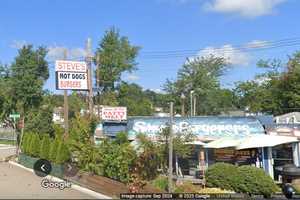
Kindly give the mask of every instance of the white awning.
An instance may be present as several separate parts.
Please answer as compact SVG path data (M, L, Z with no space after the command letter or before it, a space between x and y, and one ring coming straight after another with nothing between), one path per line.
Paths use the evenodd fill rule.
M223 137L225 138L221 138L211 142L205 145L206 148L223 148L234 147L238 145L241 139L229 137Z
M206 144L206 143L196 140L191 142L185 143L188 144L196 145L205 146Z
M242 139L236 147L236 149L243 149L254 148L267 147L271 147L282 144L297 142L299 142L300 141L296 138L298 137L283 136L271 135L260 134L256 134Z

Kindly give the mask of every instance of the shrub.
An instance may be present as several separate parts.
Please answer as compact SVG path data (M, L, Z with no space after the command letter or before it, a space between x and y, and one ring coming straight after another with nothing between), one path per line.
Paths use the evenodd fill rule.
M29 153L28 151L28 147L30 143L31 137L30 139L31 134L29 133L24 133L22 140L21 149L23 153L27 154Z
M63 129L62 126L58 124L53 124L54 133L54 137L57 138L63 138L64 131L64 127Z
M196 193L198 192L200 188L197 188L197 186L195 186L192 182L186 181L180 184L176 185L175 190L176 193Z
M222 190L224 189L216 188L206 188L208 187L201 189L198 191L198 193L203 194L223 194L234 193L234 191Z
M161 157L160 157L158 145L149 139L144 135L140 133L137 137L139 142L138 141L137 151L138 155L135 164L136 169L138 174L143 180L148 180L146 181L152 180L157 177L158 173L158 169L161 162Z
M249 195L256 194L264 195L265 197L269 197L278 190L278 188L270 176L266 174L263 170L255 167L249 166L243 166L239 167L229 164L222 163L218 163L213 165L207 170L206 174L207 186L210 187L216 187L237 192L249 194Z
M151 183L153 186L161 190L166 191L168 190L168 178L164 176L158 176L158 177L154 179Z
M57 153L56 160L55 160L57 164L62 164L70 159L70 156L68 148L66 144L61 140L60 142L59 140L59 143Z
M41 143L40 152L40 158L41 158L49 160L50 144L50 138L48 134L44 134L46 135L43 135Z
M241 175L237 169L238 167L234 165L230 164L222 163L216 163L208 168L207 172L205 173L206 177L206 183L208 187L215 187L227 190L232 190L236 192L240 192L243 191L243 187L244 187L241 183L243 182L242 179Z
M130 181L130 175L136 158L136 154L132 146L128 143L127 143L120 145L114 143L110 141L104 141L99 147L100 153L102 156L101 161L99 164L101 169L103 169L103 175L113 179L118 180L122 182L127 183Z
M38 135L36 134L32 134L30 145L29 150L29 155L34 156L32 157L37 157L39 156L40 148L40 139Z
M242 192L252 195L250 194L261 194L265 196L266 197L270 197L271 195L279 190L278 186L275 183L272 178L268 175L261 169L255 167L249 166L242 166L238 168L238 171L242 174L243 178L243 183L242 183L245 187L245 191Z
M51 142L50 147L49 157L50 161L55 162L56 162L57 152L57 151L59 144L59 140L60 139L56 138Z

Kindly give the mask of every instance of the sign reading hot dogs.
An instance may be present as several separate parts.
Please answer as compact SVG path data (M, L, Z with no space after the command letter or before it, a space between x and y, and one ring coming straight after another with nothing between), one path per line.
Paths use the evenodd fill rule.
M85 62L69 61L56 61L55 69L56 71L56 86L57 90L88 90L88 81L87 70L87 66Z

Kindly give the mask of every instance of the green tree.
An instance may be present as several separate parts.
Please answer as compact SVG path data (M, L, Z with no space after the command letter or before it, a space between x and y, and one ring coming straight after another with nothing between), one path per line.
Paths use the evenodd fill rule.
M138 144L137 147L137 158L135 162L135 166L136 172L142 179L143 180L152 180L157 177L158 173L158 169L161 163L162 159L160 152L159 144L152 141L145 135L140 133L137 137Z
M0 119L3 121L7 121L9 114L11 114L15 109L16 111L16 106L12 100L13 91L11 87L10 80L10 70L8 66L6 65L1 65L0 63ZM9 122L12 123L12 121Z
M56 162L57 152L59 145L59 141L62 139L55 138L51 143L50 147L49 158L52 162Z
M42 100L43 90L43 86L45 82L49 77L48 64L45 58L47 53L47 48L41 47L34 49L32 45L24 45L18 52L18 54L14 61L10 67L11 72L10 75L10 83L12 91L12 101L23 115L26 114L29 109L38 107Z
M114 90L116 82L120 81L123 72L129 72L134 71L137 64L135 60L139 50L139 47L131 45L127 37L120 36L119 31L115 28L110 28L105 34L100 42L96 52L100 59L99 67L96 71L96 77L100 77L99 78L98 86L102 87L105 92L108 91Z
M55 160L57 164L62 164L67 161L70 160L70 153L68 147L64 142L65 141L61 140L60 139L57 151L56 160Z
M176 155L181 158L185 158L189 156L193 150L193 146L188 143L190 143L195 140L195 135L192 133L187 131L185 132L175 133L177 134L173 136L173 151L174 155ZM160 141L159 146L158 146L161 158L162 163L161 163L164 168L167 169L168 156L169 154L168 147L168 143L170 135L170 127L171 126L167 125L166 126L158 135L159 141Z
M48 105L43 105L38 108L32 109L31 109L29 113L27 113L25 120L27 121L26 128L25 126L25 131L32 131L38 133L49 134L50 136L54 136L54 132L53 121L52 122L53 116L53 107L51 107Z
M40 140L39 135L34 133L33 135L32 133L32 137L31 139L29 152L31 156L38 157L39 157L40 149Z
M50 138L48 134L44 134L42 137L41 145L40 150L40 158L47 159L47 161L50 157Z
M192 59L188 59L182 67L177 74L177 80L173 81L168 80L164 86L165 91L170 94L172 98L175 103L175 111L180 113L180 97L182 93L187 97L189 97L192 90L194 91L194 94L198 100L196 114L203 114L207 115L212 114L217 114L224 110L220 104L222 101L223 96L218 96L223 94L220 88L220 83L219 79L227 71L228 65L225 59L211 55L212 56L206 57L199 57ZM191 106L187 106L188 109Z
M147 98L147 97L141 87L136 84L130 84L123 82L118 86L118 95L119 105L122 106L126 106L127 108L128 115L133 116L148 116L152 114L153 112L152 105L153 107L151 100Z

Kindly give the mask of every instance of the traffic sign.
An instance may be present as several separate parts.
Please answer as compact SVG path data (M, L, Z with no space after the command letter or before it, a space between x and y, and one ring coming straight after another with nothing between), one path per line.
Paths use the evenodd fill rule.
M9 118L15 118L13 119L17 118L20 118L20 114L18 113L13 113L15 114L11 114L10 113Z

